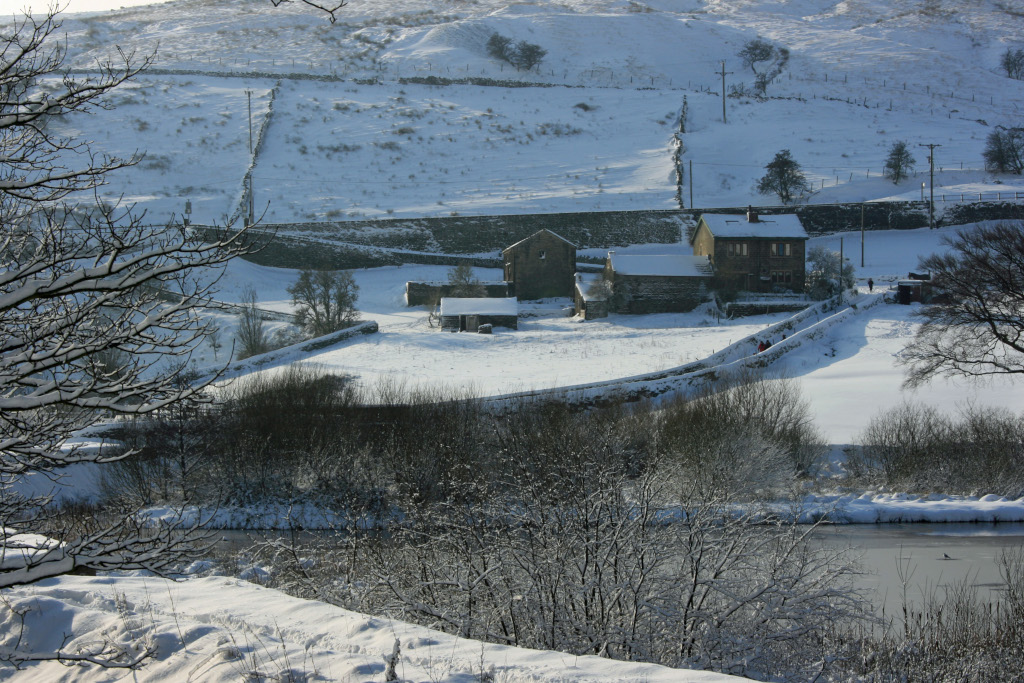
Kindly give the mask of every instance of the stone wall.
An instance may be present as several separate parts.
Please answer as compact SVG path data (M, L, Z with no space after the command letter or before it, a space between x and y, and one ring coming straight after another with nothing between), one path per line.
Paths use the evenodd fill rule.
M611 308L619 313L642 314L672 312L686 312L692 310L708 298L710 278L702 277L627 276L615 273L613 284L614 293Z
M725 312L728 317L737 317L775 313L800 311L808 307L809 302L766 301L760 302L746 301L748 302L733 302L725 304Z
M411 281L406 283L406 301L408 306L433 305L437 304L442 297L456 296L452 291L458 286L445 282L415 282ZM482 292L479 296L487 298L504 298L514 296L510 282L481 282Z
M265 249L245 259L268 266L298 268L344 269L414 263L453 265L465 261L481 267L500 267L500 260L495 258L500 251L542 229L549 229L581 248L603 248L646 243L675 243L687 237L702 213L744 213L747 207L723 207L715 208L481 216L469 216L327 222L262 226L258 232L276 236ZM865 230L922 228L928 226L928 202L888 202L754 207L760 214L797 213L809 234L859 230L863 208ZM938 225L963 224L983 220L1024 220L1024 203L1009 201L935 202ZM224 231L206 226L192 226L213 235L224 235ZM299 231L319 236L314 240L290 233Z

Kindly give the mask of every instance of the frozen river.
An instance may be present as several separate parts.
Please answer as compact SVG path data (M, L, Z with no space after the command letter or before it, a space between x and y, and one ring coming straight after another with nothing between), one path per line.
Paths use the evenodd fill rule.
M887 616L896 616L902 607L905 586L900 574L906 578L906 597L910 603L920 604L924 595L931 594L941 598L945 587L964 580L977 588L981 599L986 600L1003 587L999 569L999 558L1004 551L1024 549L1024 523L920 523L913 524L845 525L825 528L822 533L828 543L852 547L859 551L865 574L862 578L863 585L875 591L875 603L880 611L883 607Z

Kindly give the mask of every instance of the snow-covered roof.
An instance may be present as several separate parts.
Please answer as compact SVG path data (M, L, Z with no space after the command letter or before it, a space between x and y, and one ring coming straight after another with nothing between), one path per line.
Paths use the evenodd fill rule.
M699 277L706 277L713 275L713 269L707 257L679 254L629 255L609 252L612 270L619 274L637 276Z
M585 302L596 301L603 301L607 300L607 296L603 294L596 296L590 293L592 286L604 278L603 273L575 273L575 286L581 297Z
M746 215L726 214L703 214L701 218L714 236L729 238L775 238L808 239L808 236L799 219L795 214L766 215L759 216L756 222L748 221Z
M515 297L501 298L471 298L445 297L440 300L440 316L473 315L518 316L518 302Z
M541 233L546 232L563 241L575 248L579 248L575 244L554 232L548 229L543 229L503 249L503 253L528 241L534 238Z

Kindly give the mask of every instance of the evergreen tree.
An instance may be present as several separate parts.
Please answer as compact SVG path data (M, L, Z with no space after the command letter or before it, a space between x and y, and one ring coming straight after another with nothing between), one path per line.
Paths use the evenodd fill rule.
M772 161L766 165L767 173L758 181L757 190L761 195L776 194L784 204L788 204L799 195L811 191L799 164L792 157L790 151L786 149L777 153Z
M908 150L907 145L904 141L896 141L891 146L884 165L885 177L889 178L896 184L907 177L912 170L916 162L914 158Z

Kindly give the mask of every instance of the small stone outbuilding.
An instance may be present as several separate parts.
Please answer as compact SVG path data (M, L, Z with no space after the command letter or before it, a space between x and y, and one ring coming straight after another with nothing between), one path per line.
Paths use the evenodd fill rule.
M574 288L574 275L576 271L576 246L553 232L544 229L508 247L502 251L505 281L512 283L517 300L532 300L557 297L573 298Z
M440 308L441 328L445 330L477 332L481 325L490 325L494 327L518 328L518 301L515 297L499 298L460 298L446 297L441 299Z
M624 255L609 252L606 262L604 276L611 284L613 290L611 309L620 313L642 314L691 311L707 299L713 274L713 268L707 257L680 254Z
M603 273L576 273L576 279L574 297L576 315L586 320L608 317L611 294L611 286L604 278Z
M708 259L714 268L715 275L712 287L724 293L746 292L771 292L790 291L800 293L804 292L806 244L808 236L796 214L767 215L761 216L751 210L745 215L703 214L691 239L694 255Z

